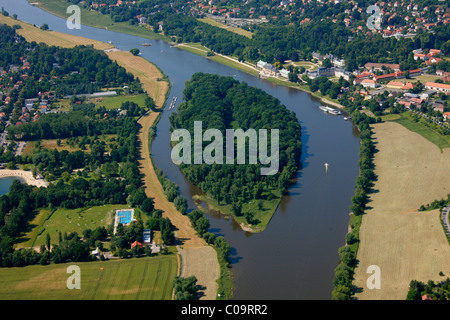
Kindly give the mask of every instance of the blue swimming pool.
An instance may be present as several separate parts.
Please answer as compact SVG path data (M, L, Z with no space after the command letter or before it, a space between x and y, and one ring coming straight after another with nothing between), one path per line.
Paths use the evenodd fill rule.
M132 215L133 215L131 210L123 210L125 211L120 211L118 214L119 219L119 223L123 224L127 224L131 223L132 219Z

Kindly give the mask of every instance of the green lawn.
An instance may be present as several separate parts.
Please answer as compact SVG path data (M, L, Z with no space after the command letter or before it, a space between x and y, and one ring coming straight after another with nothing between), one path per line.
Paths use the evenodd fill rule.
M123 102L129 101L137 104L142 107L146 106L145 105L145 99L147 95L145 94L141 94L137 95L120 95L108 97L97 98L87 99L95 103L97 103L97 108L103 106L107 109L117 109L121 108Z
M47 210L41 210L37 217L32 221L33 230L25 236L30 240L21 244L21 246L36 246L38 247L45 243L46 235L49 232L52 243L57 243L59 230L62 234L70 232L76 232L81 236L84 229L94 229L100 226L108 227L112 223L115 210L127 208L127 205L105 205L103 206L98 206L82 209L67 209L59 208L50 215L51 211Z
M133 258L124 260L116 259L106 261L82 262L60 264L53 264L45 266L36 265L19 268L0 268L0 300L29 300L33 299L50 300L171 300L172 292L172 283L177 271L177 259L176 254L171 254L152 257ZM80 269L80 289L68 289L66 283L71 273L67 273L68 265L77 265Z
M422 123L427 120L420 119L418 123L414 121L412 115L405 111L398 119L390 120L397 123L402 125L408 129L421 135L428 140L438 146L441 150L445 148L450 148L450 136L446 136L442 135Z
M185 44L178 46L177 47L177 48L182 49L201 56L206 57L207 57L207 52L211 51L198 43L185 43Z

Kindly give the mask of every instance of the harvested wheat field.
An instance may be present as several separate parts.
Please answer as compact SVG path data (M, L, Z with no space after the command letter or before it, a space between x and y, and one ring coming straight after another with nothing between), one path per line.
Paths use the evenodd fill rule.
M0 15L0 23L5 24L11 26L16 25L20 25L21 29L16 30L17 34L21 35L29 42L35 41L35 42L39 43L43 42L49 45L57 46L65 48L71 48L77 45L93 45L95 49L104 50L109 49L114 47L113 45L99 41L94 40L72 35L70 35L59 32L49 30L47 31L42 30L38 27L35 27L27 23L23 22L19 20L14 20L13 18Z
M163 76L157 67L140 56L135 56L129 52L125 51L112 51L107 53L111 60L115 60L120 66L124 67L127 71L131 73L141 81L143 89L152 97L158 107L164 104L169 85L167 81L158 81L158 79L162 79Z
M438 210L423 212L416 211L423 204L427 204L437 199L446 198L450 191L450 149L444 149L442 153L438 147L421 136L396 123L388 122L373 126L375 140L378 151L375 155L375 172L378 177L374 187L375 192L370 197L369 208L363 217L360 232L360 243L357 255L359 263L355 271L354 285L362 290L355 296L361 300L405 300L411 280L429 281L441 281L450 275L450 247L441 225ZM366 283L369 276L366 272L369 265L377 265L380 269L381 289L368 289ZM442 271L445 277L438 275Z

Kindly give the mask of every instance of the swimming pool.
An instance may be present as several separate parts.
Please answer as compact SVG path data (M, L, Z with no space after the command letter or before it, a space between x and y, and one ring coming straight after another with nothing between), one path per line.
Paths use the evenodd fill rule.
M131 223L133 217L133 213L132 210L122 210L118 212L117 212L119 220L119 223L123 224L127 224Z

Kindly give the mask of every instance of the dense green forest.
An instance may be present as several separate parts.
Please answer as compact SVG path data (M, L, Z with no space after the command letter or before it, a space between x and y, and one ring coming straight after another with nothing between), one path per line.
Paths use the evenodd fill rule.
M19 80L23 80L23 85L17 97L18 101L23 103L23 99L35 98L39 92L45 92L54 91L57 98L68 95L90 93L100 91L105 87L115 87L127 84L137 91L142 90L138 80L116 63L111 61L105 53L87 46L78 46L74 48L63 48L45 45L44 43L26 42L24 38L16 34L14 29L3 24L0 28L0 67L7 71L12 66L18 66L21 70L2 80L5 85L14 84ZM26 62L28 67L25 71L22 68ZM24 81L22 74L26 73L27 77Z
M196 73L187 83L183 94L184 101L178 108L178 113L172 113L170 117L171 131L181 128L193 133L194 121L202 121L203 130L212 129L218 129L226 137L225 129L236 129L240 128L244 131L251 129L267 129L270 136L270 129L279 129L279 165L278 172L273 175L260 175L261 163L232 165L225 164L181 164L180 167L187 178L220 203L232 204L234 213L238 216L243 214L240 210L242 203L251 201L255 199L265 199L274 197L272 191L286 191L291 179L295 177L300 164L301 148L301 127L294 113L286 109L280 102L263 91L249 86L244 82L237 81L232 78L209 74ZM246 148L245 155L247 160L249 152ZM203 146L208 145L203 141Z

